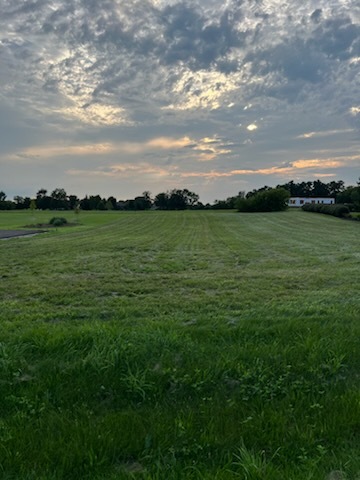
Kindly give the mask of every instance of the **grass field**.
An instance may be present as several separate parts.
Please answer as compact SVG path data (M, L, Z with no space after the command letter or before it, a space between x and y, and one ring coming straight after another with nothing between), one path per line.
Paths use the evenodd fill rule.
M196 479L291 480L360 479L359 319L360 315L360 223L300 211L262 214L240 214L232 212L80 212L78 226L59 229L34 237L0 241L0 474L1 480L116 479ZM53 212L0 212L0 228L18 228L27 224L49 221ZM60 212L71 221L76 221L74 213Z

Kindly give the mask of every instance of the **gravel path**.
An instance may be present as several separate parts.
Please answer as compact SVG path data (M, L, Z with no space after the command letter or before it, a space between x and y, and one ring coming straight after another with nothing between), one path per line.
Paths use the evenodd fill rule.
M44 231L46 230L0 230L0 239L6 239L24 236L31 235L33 235L46 232Z

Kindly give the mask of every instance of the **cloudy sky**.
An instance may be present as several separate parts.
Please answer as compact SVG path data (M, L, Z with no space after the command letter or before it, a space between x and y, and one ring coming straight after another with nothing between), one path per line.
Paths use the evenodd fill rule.
M10 199L15 195L34 195L42 186L50 191L58 186L76 195L97 194L123 199L135 197L147 189L154 194L174 188L187 188L198 193L203 203L266 185L274 186L292 179L296 181L320 179L325 182L342 179L348 184L355 184L360 172L360 7L358 0L304 0L300 2L284 2L280 0L101 0L0 0L0 187Z

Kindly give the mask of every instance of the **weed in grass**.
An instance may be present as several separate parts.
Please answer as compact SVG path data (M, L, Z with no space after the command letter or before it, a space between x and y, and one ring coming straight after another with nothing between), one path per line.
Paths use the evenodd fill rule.
M238 453L234 455L235 459L233 463L234 467L239 471L240 471L244 480L253 480L270 479L269 463L266 459L265 452L255 453L249 450L243 444L239 449ZM273 457L275 457L277 452L274 453Z

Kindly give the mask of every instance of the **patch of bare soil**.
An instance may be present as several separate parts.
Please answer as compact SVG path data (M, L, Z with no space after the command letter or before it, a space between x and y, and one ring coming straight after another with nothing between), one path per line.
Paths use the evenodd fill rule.
M6 239L19 237L23 236L34 235L47 232L45 231L47 230L42 230L36 229L38 230L0 230L0 239Z
M48 223L42 223L26 225L25 224L24 228L47 228L45 229L59 228L68 227L77 226L81 225L79 223L69 222L68 223L56 226L56 225Z

